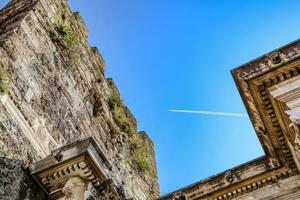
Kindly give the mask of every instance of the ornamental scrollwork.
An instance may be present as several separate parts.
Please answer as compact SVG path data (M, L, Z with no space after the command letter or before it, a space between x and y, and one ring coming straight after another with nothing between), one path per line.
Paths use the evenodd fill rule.
M231 183L235 180L235 176L231 170L230 170L226 172L225 173L225 178L226 182Z
M291 124L289 126L293 128L295 132L294 141L294 142L299 148L300 150L300 108L294 108L294 109L286 111L287 115L288 114L291 121Z
M182 192L181 191L176 193L175 193L172 200L186 200L186 195Z

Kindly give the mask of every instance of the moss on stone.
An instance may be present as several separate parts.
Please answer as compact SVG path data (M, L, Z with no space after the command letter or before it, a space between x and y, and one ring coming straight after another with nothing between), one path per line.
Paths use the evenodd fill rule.
M112 94L109 99L108 103L113 115L113 118L118 127L130 137L132 137L135 133L136 132L134 127L135 126L130 123L130 120L127 116L127 108L124 104L122 100L119 95L113 94Z
M152 171L150 165L149 166L149 161L147 157L150 151L149 146L144 144L143 140L137 135L134 142L135 146L135 148L133 151L133 156L134 160L141 171L146 174L151 175L152 175Z
M142 173L146 174L151 175L153 170L151 170L147 156L150 152L151 151L149 147L149 146L144 143L143 138L140 137L136 130L135 126L130 119L128 115L129 110L128 109L124 104L122 100L118 94L112 94L109 99L108 104L111 111L113 115L113 118L118 127L129 136L130 141L132 146L132 151L134 163L138 166Z
M70 28L71 27L61 22L60 23L56 25L55 29L59 35L59 39L60 38L62 43L67 47L70 48L78 45L79 41L78 36L78 34Z
M3 123L1 121L0 124L0 131L2 132L6 132L7 130Z

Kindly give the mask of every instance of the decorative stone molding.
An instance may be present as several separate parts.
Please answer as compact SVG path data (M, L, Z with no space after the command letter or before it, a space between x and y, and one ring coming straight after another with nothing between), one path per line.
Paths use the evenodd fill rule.
M296 146L295 148L299 151L300 151L300 107L298 107L291 110L287 110L286 113L288 114L291 121L291 123L289 127L293 128L295 132L293 141Z
M275 51L276 52L274 52L269 55L268 55L270 59L274 65L280 64L282 60L280 53Z
M116 187L110 178L110 173L111 165L100 148L92 138L89 138L82 141L79 141L62 147L54 151L47 157L31 165L30 168L31 173L35 179L43 188L52 199L59 199L63 198L66 200L108 199L117 200L121 200Z
M229 171L225 172L225 177L224 177L226 182L231 183L235 180L235 176L231 170L227 170Z
M300 107L296 107L294 108L286 111L287 115L288 114L291 121L290 127L293 127L298 134L299 134L300 118Z
M180 192L175 193L172 200L186 200L186 197L184 193L180 191Z
M289 177L292 172L290 171L283 171L279 173L269 177L255 181L241 187L239 187L231 191L229 191L225 193L214 198L214 200L226 200L233 199L241 195L252 191L257 190L268 185L271 185L278 182L278 181Z
M299 58L300 54L300 40L297 40L293 42L278 49L264 55L245 64L233 70L232 72L238 74L238 76L245 80L248 80L259 76L264 73L268 72L271 70L281 67L281 65L285 64ZM281 63L280 61L279 64L277 59L273 60L274 56L275 55L276 55L280 57Z

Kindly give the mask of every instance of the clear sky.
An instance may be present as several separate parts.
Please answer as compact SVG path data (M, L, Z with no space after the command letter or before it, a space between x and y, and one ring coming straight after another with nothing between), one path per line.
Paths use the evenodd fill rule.
M154 142L161 190L164 194L262 155L264 155L248 118L242 117L218 116L169 112L170 109L184 109L242 113L246 112L231 76L230 69L240 65L262 54L296 39L300 36L299 13L300 1L292 0L254 0L250 1L216 0L93 0L86 1L69 0L74 11L80 11L89 29L89 40L91 44L99 48L106 62L106 75L114 79L124 100L137 118L139 130L146 130ZM0 0L2 6L6 0Z

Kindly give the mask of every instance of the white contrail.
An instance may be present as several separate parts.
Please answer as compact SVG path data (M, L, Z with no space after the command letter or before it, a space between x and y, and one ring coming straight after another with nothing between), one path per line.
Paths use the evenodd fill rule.
M205 111L189 110L168 110L172 112L189 113L197 114L210 115L226 116L237 117L247 117L248 119L248 115L247 114L237 113L220 112Z

